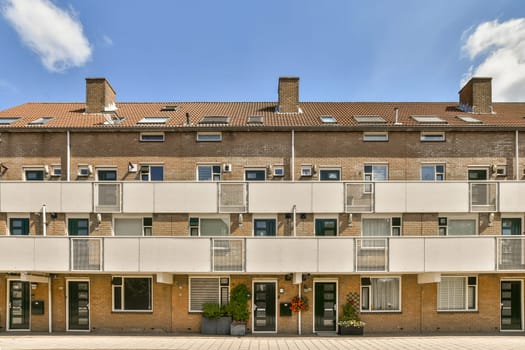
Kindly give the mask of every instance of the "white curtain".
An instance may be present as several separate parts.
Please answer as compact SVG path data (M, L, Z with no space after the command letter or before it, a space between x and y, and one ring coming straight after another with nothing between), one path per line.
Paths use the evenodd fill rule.
M382 219L362 219L362 232L363 236L390 236L390 219L380 218Z
M470 219L452 219L448 218L448 235L476 235L476 220Z
M229 236L229 226L227 222L223 219L217 218L200 218L200 232L201 236Z
M373 310L400 310L399 299L399 278L371 278L372 296L372 304Z
M114 232L115 236L142 236L142 218L125 219L123 218L116 218L114 221Z
M465 277L442 277L441 281L438 285L438 310L465 310Z

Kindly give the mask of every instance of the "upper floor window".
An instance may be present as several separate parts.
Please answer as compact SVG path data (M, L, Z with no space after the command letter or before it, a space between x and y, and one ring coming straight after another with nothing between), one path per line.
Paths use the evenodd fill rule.
M401 236L401 217L389 217L387 218L362 218L362 236Z
M43 168L24 168L24 173L26 182L27 181L43 181L45 177L45 169Z
M383 141L387 141L389 140L388 136L388 132L364 132L363 135L363 141L379 141L379 142Z
M322 181L339 181L341 178L341 170L339 169L320 169L320 174L319 179Z
M453 217L438 217L439 235L443 236L466 235L477 235L477 222L476 218L462 217Z
M361 279L361 311L401 311L400 279L399 277L381 277L375 278L366 277Z
M147 133L140 133L140 135L139 140L143 142L163 142L165 139L165 135L163 132L151 133L153 132L149 132Z
M477 309L477 277L473 276L465 277L447 277L443 276L440 283L438 283L438 298L437 307L438 311L473 311Z
M197 141L202 142L217 142L222 141L222 136L221 132L198 132L197 135Z
M445 133L443 132L421 132L420 136L420 140L424 142L441 141L445 141Z
M253 221L254 232L254 236L276 236L276 219L256 218Z
M230 229L229 218L225 217L214 217L210 218L200 217L189 217L189 232L191 236L228 236L230 233Z
M152 236L152 217L146 217L126 218L122 217L120 218L114 218L114 224L113 228L115 236Z
M315 235L318 236L337 236L337 219L335 218L316 218L315 221Z
M426 165L421 165L421 179L425 181L443 181L445 178L445 166L442 164L424 164Z
M221 179L221 165L216 164L218 165L198 165L197 168L197 173L198 181L220 181Z
M388 165L365 165L364 168L364 173L363 173L365 181L386 181L388 177ZM364 193L372 193L372 184L364 184Z
M246 169L245 172L245 180L248 181L265 181L266 179L266 169Z
M117 179L117 170L115 169L98 169L97 172L97 177L98 181L116 181Z
M12 217L14 218L9 218L9 231L10 235L29 235L29 218L16 218Z
M73 236L88 236L89 234L89 219L87 218L68 218L68 235Z
M162 165L141 165L140 176L141 181L163 181L164 170L164 166Z

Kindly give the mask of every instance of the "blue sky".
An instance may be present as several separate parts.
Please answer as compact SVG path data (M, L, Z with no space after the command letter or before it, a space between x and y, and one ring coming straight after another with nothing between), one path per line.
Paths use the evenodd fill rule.
M2 14L0 18L0 109L32 101L67 102L85 100L85 77L107 77L117 92L117 101L276 101L278 76L299 76L301 101L456 101L461 82L470 74L494 76L495 100L525 100L525 3L521 0L442 0L438 1L406 0L331 1L295 0L234 1L198 0L159 1L107 0L74 1L70 0L0 0Z

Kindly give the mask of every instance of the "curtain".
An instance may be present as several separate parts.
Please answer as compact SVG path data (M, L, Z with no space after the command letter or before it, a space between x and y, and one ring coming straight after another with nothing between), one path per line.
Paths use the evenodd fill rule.
M448 218L448 235L476 235L476 220L470 219L464 219L460 220L456 219L452 219Z
M399 278L371 278L372 296L372 302L373 310L400 310L399 299Z
M200 236L229 236L229 226L227 222L223 219L217 218L200 218Z
M438 310L465 310L465 277L442 277L442 279L438 286Z
M142 236L142 218L125 219L123 218L116 218L114 221L115 226L114 231L115 236Z

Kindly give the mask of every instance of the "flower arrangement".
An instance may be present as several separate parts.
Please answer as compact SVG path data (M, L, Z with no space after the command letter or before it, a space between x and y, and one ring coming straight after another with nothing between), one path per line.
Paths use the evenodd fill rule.
M304 311L308 310L309 305L308 304L308 298L304 297L295 296L291 301L291 303L290 308L292 312L297 312Z
M342 314L339 318L338 324L343 327L350 327L361 328L365 326L365 324L360 318L358 310L356 306L357 302L355 297L351 293L346 297L346 302L343 306Z

